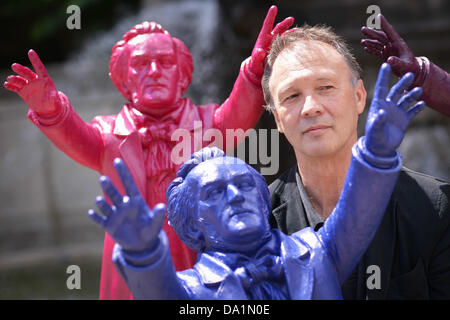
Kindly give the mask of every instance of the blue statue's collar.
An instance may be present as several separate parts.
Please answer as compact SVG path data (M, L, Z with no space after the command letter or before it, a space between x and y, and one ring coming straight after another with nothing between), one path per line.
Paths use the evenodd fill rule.
M276 232L272 232L269 241L259 248L255 254L250 257L240 253L227 253L215 251L209 251L198 254L200 255L198 261L194 267L197 271L203 283L213 285L221 282L231 273L237 268L245 264L250 261L254 261L267 255L271 255L280 256L280 240Z

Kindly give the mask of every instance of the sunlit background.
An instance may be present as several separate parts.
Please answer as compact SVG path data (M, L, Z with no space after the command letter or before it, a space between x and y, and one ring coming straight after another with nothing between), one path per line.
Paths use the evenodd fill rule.
M363 75L370 102L380 61L364 52L359 44L361 38L360 27L366 24L369 15L365 12L369 5L376 4L417 56L425 56L445 70L450 70L450 2L442 0L392 0L380 1L288 0L272 1L250 0L195 0L179 1L135 0L131 1L105 0L64 1L56 0L35 1L15 0L3 0L0 5L1 48L0 53L0 78L4 81L11 72L10 65L15 61L29 66L26 53L31 47L38 52L59 90L65 92L75 109L85 121L90 121L95 115L119 113L124 101L108 77L108 64L112 46L134 25L146 20L158 22L174 36L182 39L191 51L194 61L193 81L187 94L196 104L221 103L228 97L239 70L240 64L250 54L265 15L271 4L279 6L278 21L287 16L295 17L297 25L324 23L331 26L348 41L364 71ZM76 163L54 147L26 118L27 107L22 100L2 87L0 95L0 299L98 299L101 261L104 234L87 218L87 210L94 206L95 196L99 194L98 174ZM450 118L426 108L413 122L401 146L406 167L450 181ZM279 169L276 175L265 177L269 183L296 162L294 156L284 137L280 136L279 154L271 154L273 161L279 160ZM65 272L69 265L78 265L81 271L81 289L69 290L65 284L69 275ZM81 10L81 29L68 30L66 23L70 15L65 11L69 5L78 5ZM266 112L256 128L273 129L275 125L271 115ZM360 135L365 121L364 114L360 120Z

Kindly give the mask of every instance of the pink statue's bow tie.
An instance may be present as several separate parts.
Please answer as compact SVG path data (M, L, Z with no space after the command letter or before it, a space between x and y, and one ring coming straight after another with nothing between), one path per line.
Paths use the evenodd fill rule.
M139 114L135 112L130 112L131 115L138 131L142 139L143 146L146 147L153 141L164 141L170 144L173 144L171 137L172 132L178 127L175 123L175 120L170 118L165 121L156 120L151 117L144 114Z
M175 143L171 139L172 132L176 129L176 125L172 123L162 123L154 124L154 123L148 126L145 125L139 128L138 131L141 136L144 148L148 146L152 141L164 141L170 144Z

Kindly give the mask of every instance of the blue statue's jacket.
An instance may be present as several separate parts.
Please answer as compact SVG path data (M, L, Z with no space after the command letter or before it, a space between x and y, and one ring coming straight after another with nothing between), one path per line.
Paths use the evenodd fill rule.
M310 227L288 236L276 230L272 230L272 237L278 238L279 254L284 272L284 285L290 299L341 299L341 285L346 280L369 245L378 227L401 169L401 160L398 154L391 158L383 158L383 166L390 169L379 169L365 160L369 159L361 139L352 148L352 159L338 204L321 229L315 233ZM249 299L240 280L224 262L209 253L199 253L195 268L176 273L171 260L166 235L161 231L158 248L143 254L129 254L116 245L113 258L119 272L132 292L135 299Z

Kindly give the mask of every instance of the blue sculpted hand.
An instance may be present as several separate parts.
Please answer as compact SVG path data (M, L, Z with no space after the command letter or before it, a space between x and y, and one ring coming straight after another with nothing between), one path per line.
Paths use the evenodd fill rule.
M120 159L116 158L113 163L126 191L126 195L122 197L120 193L112 183L108 177L102 176L100 179L100 184L104 192L110 199L113 205L111 207L101 195L96 198L96 204L103 216L91 209L88 213L91 219L100 226L121 246L123 250L132 253L148 252L152 250L158 245L159 241L158 237L161 230L165 215L166 209L165 205L161 203L156 205L153 211L149 209L145 201L140 194L124 162Z
M413 73L406 73L389 91L389 80L391 69L389 64L385 63L381 66L376 85L374 95L370 108L366 124L366 145L368 149L373 155L383 157L390 157L395 155L396 149L400 144L404 136L406 130L412 118L416 115L425 107L425 103L421 101L410 107L422 94L422 88L417 87L403 94L413 82L414 78Z

